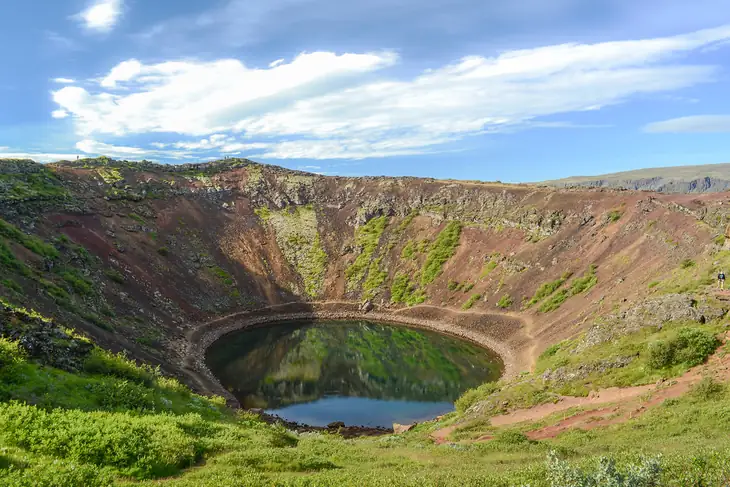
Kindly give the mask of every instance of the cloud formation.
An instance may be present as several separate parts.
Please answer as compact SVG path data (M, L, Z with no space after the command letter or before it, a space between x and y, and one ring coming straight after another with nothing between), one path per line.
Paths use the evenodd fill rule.
M55 78L52 80L54 83L63 84L71 84L76 83L74 79L62 77L57 77L59 78Z
M289 63L277 60L266 68L251 68L232 58L209 62L179 61L148 65L132 59L113 67L93 91L70 85L52 93L55 103L73 117L80 135L107 134L118 136L147 133L174 133L199 139L179 142L172 147L189 150L260 151L254 155L264 158L358 158L416 154L445 149L439 146L476 134L509 131L535 124L541 117L590 110L624 102L634 95L672 91L713 80L717 71L716 66L677 63L678 57L696 50L723 46L730 38L730 25L672 37L587 44L564 44L505 52L495 57L471 56L405 80L374 79L375 72L393 66L399 58L391 52L339 55L328 52L303 53Z
M117 23L121 16L123 11L123 0L94 0L86 9L78 13L75 17L87 29L91 31L102 32L108 32L112 30Z
M644 131L650 133L730 133L730 115L697 115L675 118L648 124L644 127Z

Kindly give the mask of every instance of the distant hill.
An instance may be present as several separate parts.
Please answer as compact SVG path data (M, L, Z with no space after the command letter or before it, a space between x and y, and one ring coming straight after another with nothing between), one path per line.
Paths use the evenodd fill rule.
M730 191L730 163L720 164L668 167L643 169L595 176L579 176L543 182L542 184L558 187L600 187L655 191L667 193L701 193Z

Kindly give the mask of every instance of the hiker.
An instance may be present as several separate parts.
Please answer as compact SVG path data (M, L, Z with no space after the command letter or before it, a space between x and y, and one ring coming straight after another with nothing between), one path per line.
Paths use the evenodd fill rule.
M724 271L720 271L720 272L717 277L718 279L718 285L719 289L724 289L725 278L725 274Z

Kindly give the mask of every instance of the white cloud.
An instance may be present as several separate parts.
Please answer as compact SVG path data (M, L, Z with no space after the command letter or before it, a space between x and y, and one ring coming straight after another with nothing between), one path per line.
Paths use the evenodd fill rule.
M77 119L80 134L103 133L120 135L150 132L171 132L189 135L206 135L230 128L244 117L281 104L291 104L294 100L332 89L332 85L344 78L394 64L397 58L393 53L339 55L325 52L301 54L291 62L268 70L250 69L237 60L227 59L207 63L197 62L170 62L153 65L143 65L134 60L126 61L115 67L101 82L101 88L128 88L120 94L102 90L93 94L80 87L66 87L52 93L54 101Z
M675 118L657 122L650 123L644 127L644 132L655 133L730 133L730 115L698 115Z
M117 82L124 82L129 81L137 76L141 73L143 66L138 60L132 59L121 63L114 67L106 77L100 83L102 87L109 88L114 88L117 86Z
M70 115L66 111L62 109L57 109L59 110L54 110L51 114L52 117L56 119L61 119L66 118Z
M285 62L285 60L283 59L279 59L270 63L268 67L273 68Z
M58 77L59 78L54 78L52 81L56 83L63 84L71 84L75 83L75 80L70 78Z
M77 154L60 153L45 153L23 152L5 152L8 148L4 148L0 147L0 159L31 159L37 162L54 162L62 160L74 160L77 158Z
M261 158L361 158L416 154L444 149L436 147L475 134L510 131L546 123L540 117L579 111L597 110L643 93L665 93L713 80L718 70L717 66L677 63L678 56L721 44L730 38L730 25L672 37L591 44L566 44L504 52L496 57L470 56L406 80L371 79L374 71L393 65L398 58L392 53L344 54L321 52L302 54L289 63L274 62L269 69L250 69L237 60L227 59L210 62L170 62L146 66L133 59L115 66L93 93L78 87L66 87L52 93L57 105L75 118L79 133L123 135L154 132L176 133L205 139L168 145L179 149L230 152L262 149ZM242 141L231 138L235 133L242 134Z
M79 13L75 16L82 23L86 29L99 32L106 32L111 31L122 15L123 7L123 0L95 0L84 10Z

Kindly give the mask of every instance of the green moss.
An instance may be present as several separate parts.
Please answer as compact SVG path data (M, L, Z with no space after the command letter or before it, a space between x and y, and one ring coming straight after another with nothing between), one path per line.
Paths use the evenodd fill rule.
M345 273L348 284L348 290L355 290L365 277L370 267L371 261L379 244L382 235L388 223L387 216L373 218L356 230L355 235L355 245L361 249L354 262L346 269Z
M542 284L536 291L532 298L526 303L525 307L526 309L539 302L545 298L551 295L569 279L572 274L568 272L563 274L560 278L553 281L547 282Z
M227 286L235 286L235 282L232 276L225 270L218 266L213 266L209 267L210 272L213 274L219 279Z
M479 279L483 279L489 276L494 269L498 266L498 258L493 257L485 263L480 274Z
M570 291L570 296L574 296L581 293L587 292L597 284L598 279L595 273L596 269L596 266L592 264L583 276L579 278L574 279L571 284Z
M545 313L556 310L568 299L569 295L569 290L565 289L562 289L557 292L549 296L538 308L540 312Z
M401 257L404 259L412 259L416 254L416 248L413 242L412 241L408 241L406 245L404 247L401 253Z
M613 209L615 210L610 211L607 216L608 219L610 223L617 222L623 215L623 211L618 209Z
M5 173L0 171L0 201L50 200L56 200L68 198L68 193L59 180L48 168L42 166L38 166L29 171ZM0 160L0 170L6 161Z
M388 275L386 271L382 270L380 267L382 263L383 257L379 257L371 262L368 270L367 277L363 285L363 290L364 292L363 297L366 299L372 299L385 281Z
M10 240L14 241L40 256L53 259L57 258L59 254L58 250L52 245L46 243L38 237L32 235L28 235L20 231L17 227L2 219L0 219L0 235Z
M462 227L462 223L453 221L448 223L435 240L427 256L422 270L421 279L421 285L424 287L433 282L442 273L444 264L454 255L459 244Z
M394 303L404 303L410 306L423 303L428 298L423 290L418 288L416 284L412 282L409 276L403 273L398 273L395 277L391 289L391 301Z
M472 308L475 303L481 299L482 299L482 295L480 294L473 294L462 306L463 311L464 310L468 310Z
M142 225L146 225L146 220L145 222L144 218L137 214L132 212L128 214L128 217L134 220L140 224Z
M321 293L328 259L317 229L317 216L314 208L310 205L277 211L264 210L258 213L263 222L268 222L274 230L279 247L287 260L300 276L305 288L297 291L315 299Z
M260 220L266 223L268 222L270 218L272 213L271 210L267 207L260 207L254 209L254 213L258 216Z
M507 294L504 294L497 303L497 307L498 307L502 309L506 309L510 307L513 303L512 297Z

